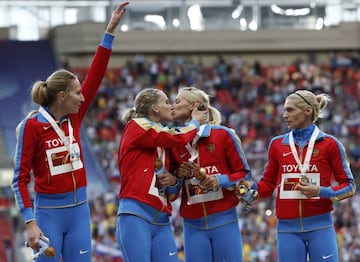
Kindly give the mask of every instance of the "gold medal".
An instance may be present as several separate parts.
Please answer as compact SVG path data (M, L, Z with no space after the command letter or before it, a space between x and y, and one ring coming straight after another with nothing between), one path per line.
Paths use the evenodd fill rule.
M203 168L200 168L198 172L194 172L196 173L194 174L197 179L201 181L201 180L205 179L206 175L206 169L202 167Z

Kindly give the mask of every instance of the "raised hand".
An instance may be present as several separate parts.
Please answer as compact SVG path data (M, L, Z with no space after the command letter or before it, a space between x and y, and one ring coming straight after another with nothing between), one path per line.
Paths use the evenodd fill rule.
M130 2L125 2L121 4L113 11L112 16L107 26L106 31L107 33L114 34L116 28L120 22L122 17L125 12L125 5L126 7L129 3Z

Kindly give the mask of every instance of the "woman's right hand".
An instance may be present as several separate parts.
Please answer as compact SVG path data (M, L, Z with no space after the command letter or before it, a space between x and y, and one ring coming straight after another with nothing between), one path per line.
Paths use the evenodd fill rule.
M191 162L183 162L178 168L176 171L178 177L189 178L190 178L193 176L194 172L199 170L199 166L197 163Z
M35 220L33 221L31 221L26 224L27 240L27 245L33 249L34 250L39 250L40 246L39 240L40 238L43 234L41 230L38 226Z

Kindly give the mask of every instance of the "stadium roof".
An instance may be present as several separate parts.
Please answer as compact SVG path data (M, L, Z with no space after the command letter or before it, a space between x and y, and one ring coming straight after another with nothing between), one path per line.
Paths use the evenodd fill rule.
M123 30L195 30L199 31L206 30L254 30L270 28L282 29L295 28L299 29L320 30L329 26L337 25L343 22L360 22L360 0L129 0L128 13L125 18ZM6 1L0 0L0 28L10 28L10 38L21 40L37 40L45 37L49 29L58 25L86 22L94 22L103 23L108 19L113 9L121 0L37 0L10 0Z

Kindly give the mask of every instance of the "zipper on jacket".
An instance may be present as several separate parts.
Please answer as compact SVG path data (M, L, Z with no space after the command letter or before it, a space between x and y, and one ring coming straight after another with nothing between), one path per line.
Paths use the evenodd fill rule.
M77 199L76 194L77 188L75 176L74 171L72 171L71 174L73 182L74 188L74 203L77 203Z
M46 164L47 168L47 182L49 186L50 184L50 172L48 162L48 160L46 156L43 158L45 158L45 162L48 164Z
M203 203L201 203L202 207L205 220L205 228L207 229L209 228L209 224L207 211L206 209L206 205L203 201ZM201 167L200 162L200 154L198 154L198 156L196 160L197 164ZM196 142L195 147L195 151L196 149L199 153L199 148Z
M207 212L205 203L201 203L202 205L203 212L205 220L205 228L208 229L209 225Z
M302 210L302 204L303 202L300 198L299 203L299 219L300 223L301 231L304 231L303 217Z

